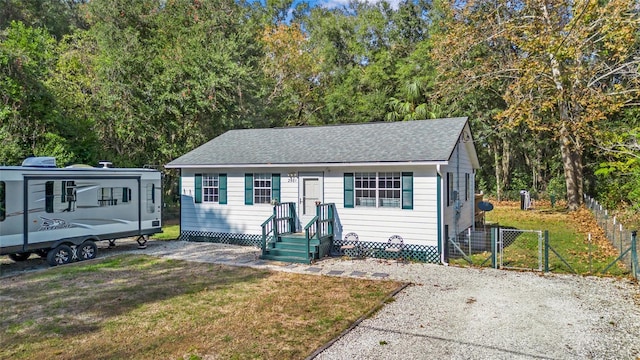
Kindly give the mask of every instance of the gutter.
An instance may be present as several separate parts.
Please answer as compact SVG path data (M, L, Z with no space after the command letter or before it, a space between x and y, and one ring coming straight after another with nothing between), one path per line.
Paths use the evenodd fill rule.
M170 163L163 166L166 168L184 168L182 169L194 168L198 169L203 168L238 168L242 169L251 168L302 168L343 167L355 167L360 166L364 167L373 166L401 166L405 167L414 166L433 166L448 165L450 161L423 161L399 161L398 162L390 161L360 162L341 162L307 163L257 163L235 164L172 164Z
M436 165L437 179L437 227L438 241L440 253L440 262L442 265L449 266L445 259L445 253L444 255L445 247L445 243L443 239L442 231L444 220L444 210L442 206L442 181L441 164Z

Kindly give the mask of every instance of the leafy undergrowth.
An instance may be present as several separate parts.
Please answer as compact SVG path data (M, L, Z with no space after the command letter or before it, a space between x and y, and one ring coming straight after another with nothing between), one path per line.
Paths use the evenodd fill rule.
M619 254L609 241L589 210L584 208L571 212L559 204L552 208L549 202L536 202L534 207L528 210L520 210L520 202L493 202L494 210L486 214L487 222L505 228L510 228L522 230L547 230L549 235L549 267L550 271L562 273L595 274L600 274L609 264L613 263ZM510 246L505 247L503 262L512 267L528 269L539 269L539 253L537 236L524 235L517 237ZM629 270L624 264L618 262L607 270L605 274L617 276L628 274Z
M375 308L401 284L394 282L294 274L129 255L123 255L106 259L78 263L5 279L0 304L0 359L161 359L198 358L242 359L249 358L294 359L304 358L337 335L369 310Z

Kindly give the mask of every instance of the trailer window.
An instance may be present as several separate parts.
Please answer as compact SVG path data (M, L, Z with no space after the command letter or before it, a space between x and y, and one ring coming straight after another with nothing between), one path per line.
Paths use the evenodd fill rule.
M48 213L53 213L54 211L54 182L52 181L47 181L45 184L45 211Z
M98 192L98 202L101 207L121 205L126 204L131 202L131 189L127 187L120 187L116 188L110 187L103 187Z
M64 212L72 212L76 210L76 205L77 197L76 186L75 181L62 181L61 196L61 202L67 204L65 208L64 206L61 211Z
M123 187L122 190L122 201L123 203L127 203L131 201L131 189L126 187Z
M0 181L0 221L4 221L4 220L6 216L6 200L5 183L4 181Z
M117 205L118 201L118 199L114 197L114 188L108 187L110 188L101 188L98 193L98 202L99 206L103 207L108 206L113 206Z
M146 198L147 202L147 212L150 213L154 213L155 211L155 184L147 184L147 189L146 194L147 194Z

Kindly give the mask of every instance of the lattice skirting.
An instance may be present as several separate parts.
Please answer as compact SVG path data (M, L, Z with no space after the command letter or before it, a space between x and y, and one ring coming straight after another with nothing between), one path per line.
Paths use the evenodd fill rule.
M400 258L404 260L433 263L438 263L440 259L437 246L431 246L411 244L404 244L400 252L389 252L384 249L389 246L385 243L374 242L334 240L330 247L330 251L321 251L321 253L326 254L330 252L331 255L340 256L358 256L388 259L396 259ZM198 231L186 231L181 233L179 240L197 242L208 242L248 246L261 247L262 236L245 234ZM358 246L357 255L354 251L344 252L340 246L353 244ZM273 238L269 235L268 242L272 241Z
M262 239L262 235L255 235L231 233L208 232L202 231L185 231L180 234L179 240L195 242L207 242L248 246L252 246L261 247ZM269 236L267 240L268 242L272 240L272 236Z
M404 244L400 252L389 252L384 250L389 246L385 243L374 242L354 241L334 240L331 253L334 255L338 255L370 257L388 259L401 259L411 261L434 263L438 263L440 259L437 246L431 246L411 244ZM344 251L340 248L344 245L357 245L356 249Z

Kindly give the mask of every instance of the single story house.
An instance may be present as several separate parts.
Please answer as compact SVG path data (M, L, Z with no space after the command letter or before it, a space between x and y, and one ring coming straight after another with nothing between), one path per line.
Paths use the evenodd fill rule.
M339 253L345 244L357 243L367 256L376 256L376 250L384 249L390 238L401 239L403 250L410 251L413 258L428 262L445 262L448 240L474 226L474 176L479 163L467 117L426 120L347 124L325 126L230 130L167 164L166 168L179 169L181 201L180 227L181 239L195 241L213 241L260 246L267 232L270 240L285 232L301 232L328 211L331 220L329 237L331 253ZM287 218L288 230L269 225L267 219ZM278 207L283 205L289 210L285 216ZM322 208L329 203L331 208Z

